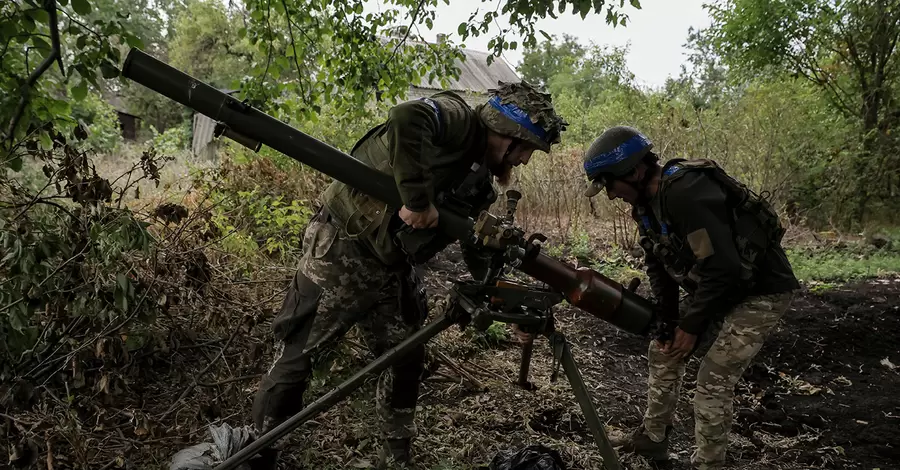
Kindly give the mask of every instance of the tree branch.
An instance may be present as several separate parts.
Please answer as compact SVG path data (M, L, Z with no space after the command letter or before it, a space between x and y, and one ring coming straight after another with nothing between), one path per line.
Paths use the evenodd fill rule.
M403 38L395 47L391 55L386 64L390 64L395 57L399 49L406 41L410 34L412 28L421 9L425 2L425 0L420 0L420 1L412 17L411 21L410 26L407 27L406 32Z
M298 76L297 75L297 80L300 86L304 102L308 104L308 98L303 83L302 76L297 58L297 55L295 39L293 33L293 21L291 17L291 12L287 5L285 0L280 0L285 10L285 18L286 16L291 42L291 46L293 53L292 57L293 57Z
M8 128L6 138L10 140L14 139L15 130L24 113L25 108L29 100L31 89L37 81L50 67L54 61L58 61L61 70L63 70L60 51L60 44L58 26L56 0L45 0L45 8L48 12L50 18L51 42L52 40L51 52L29 76L26 81L21 90L21 97Z

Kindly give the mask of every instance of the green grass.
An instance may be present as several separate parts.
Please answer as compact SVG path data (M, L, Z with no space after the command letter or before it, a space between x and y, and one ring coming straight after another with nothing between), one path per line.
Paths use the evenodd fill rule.
M839 251L833 250L814 251L810 250L796 250L788 249L787 253L795 274L803 282L817 281L822 282L849 281L883 276L900 273L900 251L890 250L865 251L849 249ZM828 284L819 284L819 288L827 288Z

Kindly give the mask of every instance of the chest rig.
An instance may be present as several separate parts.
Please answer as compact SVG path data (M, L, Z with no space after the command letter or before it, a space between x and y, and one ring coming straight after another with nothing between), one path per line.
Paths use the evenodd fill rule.
M491 182L492 178L488 166L473 161L468 171L461 176L449 180L447 185L435 195L434 205L464 217L474 217L494 203L498 196ZM436 229L417 230L399 222L399 217L396 217L391 225L392 231L403 251L415 265L426 261L455 241ZM443 126L440 109L431 98L419 98L432 107L439 124L439 128Z
M752 289L766 253L770 247L780 243L785 231L777 215L769 202L729 175L715 161L704 159L691 160L673 159L663 169L659 192L659 217L647 206L638 206L633 213L638 221L642 248L660 260L670 276L689 293L694 293L700 279L697 273L697 261L690 247L680 235L672 233L669 228L670 221L665 213L667 191L673 183L691 171L702 171L719 184L726 194L726 205L730 213L729 222L734 243L742 264L741 275L745 288Z
M491 182L491 175L487 166L473 163L468 173L448 190L439 192L436 196L435 205L441 209L451 211L463 217L475 217L482 211L488 209L496 200L498 196ZM414 229L400 222L397 216L392 225L394 235L408 258L415 264L423 263L457 240L446 235L435 228L429 229Z

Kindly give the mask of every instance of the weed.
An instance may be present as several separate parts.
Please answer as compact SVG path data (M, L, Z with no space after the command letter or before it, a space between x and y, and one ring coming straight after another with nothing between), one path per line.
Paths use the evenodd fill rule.
M472 341L481 347L488 349L495 347L509 340L509 333L506 328L505 323L495 321L484 332L473 332Z
M787 249L786 251L796 276L802 281L806 282L815 281L846 281L877 277L900 272L900 253L889 250L873 250L861 247L851 248L842 250L829 249L819 250Z

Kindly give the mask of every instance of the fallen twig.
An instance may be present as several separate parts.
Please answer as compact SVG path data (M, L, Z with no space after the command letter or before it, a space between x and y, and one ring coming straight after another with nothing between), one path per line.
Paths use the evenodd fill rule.
M212 383L198 383L197 386L209 387L213 387L235 382L257 378L261 377L263 374L252 374L238 377L234 377L216 382Z
M473 387L479 390L482 390L486 388L485 386L467 371L441 351L434 349L434 353L440 361L445 363L452 369L470 382Z
M242 326L247 322L248 316L244 316L235 328L224 346L220 350L217 356L211 361L207 365L200 373L195 375L190 385L187 386L179 396L172 404L169 408L159 419L160 420L164 419L175 410L182 401L195 387L199 385L198 380L209 371L216 362L223 356L224 352L230 345L240 331Z

